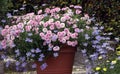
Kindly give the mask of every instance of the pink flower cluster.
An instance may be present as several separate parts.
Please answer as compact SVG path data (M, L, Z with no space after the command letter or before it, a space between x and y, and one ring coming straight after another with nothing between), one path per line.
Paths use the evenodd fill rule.
M56 51L60 49L59 46L54 45L54 42L58 42L57 41L63 44L66 44L73 47L77 45L78 43L78 37L80 33L84 31L84 28L80 27L78 23L78 22L82 22L80 21L87 23L89 19L89 17L86 13L84 17L81 17L81 6L77 6L71 5L71 8L67 7L61 8L58 7L46 8L45 11L40 10L38 11L38 15L36 15L33 13L29 13L25 15L18 17L16 22L17 24L18 25L9 26L7 25L2 31L2 36L4 36L4 40L1 43L2 47L5 49L7 46L12 48L13 47L15 46L14 41L15 38L19 38L21 33L25 32L30 33L35 32L35 34L39 34L40 38L44 41L43 44L44 45L48 45L48 47L54 49L52 50Z

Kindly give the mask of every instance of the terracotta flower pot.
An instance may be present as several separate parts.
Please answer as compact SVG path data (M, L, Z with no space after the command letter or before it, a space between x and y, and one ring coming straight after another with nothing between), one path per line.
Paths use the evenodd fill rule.
M58 57L57 58L51 57L49 57L46 61L46 62L48 65L46 69L42 70L40 68L40 64L41 63L37 62L37 74L72 74L72 68L74 60L75 52L76 52L76 48L74 47L66 46L66 45L62 47Z

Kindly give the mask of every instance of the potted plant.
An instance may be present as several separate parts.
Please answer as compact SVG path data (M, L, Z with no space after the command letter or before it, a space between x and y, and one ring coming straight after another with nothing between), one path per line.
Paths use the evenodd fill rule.
M16 62L17 69L23 67L30 61L34 61L36 63L32 65L33 68L37 67L37 74L50 74L48 73L57 74L71 74L72 72L72 68L75 52L77 48L78 47L83 50L88 52L88 55L93 54L97 51L93 49L100 49L95 46L97 45L102 48L103 43L98 43L101 42L102 42L107 39L102 37L99 34L100 30L96 27L90 27L89 25L91 22L91 20L87 14L86 14L83 16L82 17L81 11L82 7L77 5L76 6L72 5L70 7L66 7L62 8L56 7L46 8L44 11L40 10L38 12L36 16L34 13L29 13L25 15L16 18L18 19L14 22L17 24L10 26L6 25L4 29L2 31L2 35L4 38L1 43L3 49L10 48L14 56L14 59L18 60ZM102 51L103 50L100 50L96 52L103 54ZM106 48L109 44L106 43L105 47L103 48ZM102 27L99 28L102 29Z

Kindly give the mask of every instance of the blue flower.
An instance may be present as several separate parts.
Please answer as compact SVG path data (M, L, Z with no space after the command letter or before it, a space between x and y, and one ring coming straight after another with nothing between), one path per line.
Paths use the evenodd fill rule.
M26 54L28 58L31 54L31 52L28 52Z
M32 54L31 57L35 57L35 54Z
M54 58L55 57L58 57L60 55L57 53L53 53Z
M6 14L7 18L11 18L12 17L11 13L8 13Z
M35 51L37 52L35 53L40 53L42 51L38 48L37 47Z
M7 66L5 67L9 67L9 66L11 62L9 61L7 61L5 65Z
M23 67L25 67L27 63L25 62L24 62L20 65Z
M40 66L41 70L44 70L48 65L45 63L44 63Z
M90 39L89 35L87 34L85 34L85 39L88 39L86 40Z
M31 52L34 53L35 51L35 49L31 49Z
M43 58L44 56L45 58L44 54L40 54L39 56Z
M32 36L33 34L32 33L28 33L28 36Z
M17 65L15 66L19 66L20 64L21 63L17 61L15 64Z
M29 38L25 38L27 39L24 41L29 42L33 42L33 40Z
M18 58L21 60L19 61L23 61L22 62L26 60L26 59L27 58L23 57Z
M32 68L36 68L37 65L34 63L33 65L32 63Z
M41 57L37 60L41 62L42 60L43 62L43 58Z

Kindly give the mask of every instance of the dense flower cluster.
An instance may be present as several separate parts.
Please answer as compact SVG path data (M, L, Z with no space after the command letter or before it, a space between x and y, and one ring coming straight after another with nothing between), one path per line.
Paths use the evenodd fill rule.
M51 55L55 57L59 56L59 52L62 44L63 45L66 44L73 47L79 46L78 47L83 50L81 51L86 55L90 55L89 58L93 60L94 60L101 55L104 57L107 52L107 48L108 49L114 50L110 47L109 48L109 43L104 41L109 40L109 38L101 36L100 33L103 28L103 27L97 28L99 27L90 27L89 24L91 24L91 20L87 13L83 15L85 16L82 16L81 11L82 7L81 6L77 6L71 5L70 7L66 7L62 8L56 7L46 8L45 11L39 10L36 16L34 13L29 13L25 15L19 17L15 17L17 18L17 20L12 22L16 23L16 25L10 26L6 25L4 29L1 32L1 33L4 38L4 40L2 40L1 45L3 49L7 49L8 47L12 48L11 50L15 55L15 59L19 60L16 63L17 68L21 66L21 67L25 67L27 61L36 61L36 60L42 63L41 68L41 69L45 69L47 66L48 65L44 62L46 58ZM34 69L36 65L34 64L32 66ZM3 55L2 58L4 58Z

